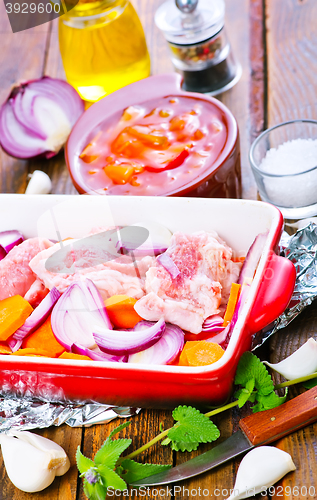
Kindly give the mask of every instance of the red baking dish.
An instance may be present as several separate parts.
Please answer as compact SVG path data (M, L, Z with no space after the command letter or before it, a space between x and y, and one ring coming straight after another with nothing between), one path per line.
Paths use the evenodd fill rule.
M19 229L25 237L42 236L56 240L84 237L93 227L122 226L152 219L166 226L173 232L177 230L189 233L200 230L214 230L240 255L245 255L257 234L267 233L262 255L247 300L235 325L229 344L223 357L212 365L196 368L178 366L130 365L126 363L97 362L0 355L0 385L2 393L10 392L22 395L32 395L51 400L65 400L96 401L109 404L159 408L174 407L179 404L206 406L222 404L230 396L237 364L242 353L250 348L252 335L267 325L282 313L291 298L295 281L295 268L290 261L275 254L283 225L282 215L274 206L258 201L247 200L162 197L148 197L41 195L34 196L2 194L0 198L0 211L7 216L0 221L0 230Z
M186 92L181 89L181 76L175 73L151 76L121 89L93 104L80 118L74 127L67 142L65 154L66 161L73 183L80 194L152 196L222 197L231 198L241 198L240 148L237 122L228 108L218 100L202 94L191 92ZM125 138L116 152L113 148L125 130L130 130L136 125L142 123L153 128L163 122L165 127L169 127L172 120L186 116L190 118L190 135L186 136L186 127L176 132L165 132L172 143L176 136L183 135L178 144L183 149L182 153L167 166L165 146L151 153L156 153L156 161L160 161L166 166L159 171L148 171L146 160L142 162L137 151L141 144L134 146ZM107 174L109 165L122 161L125 166L141 161L145 170L122 182L117 179L112 182ZM131 105L142 111L140 117L129 121L122 117L130 113ZM121 134L114 133L112 127L121 119L124 129ZM202 133L203 137L196 143L195 132ZM87 144L95 144L95 140L100 145L86 150ZM112 143L111 148L103 149L102 144ZM165 118L160 112L169 113ZM185 153L185 161L179 158ZM160 133L157 129L152 134ZM198 129L192 133L197 125ZM201 141L204 145L199 146ZM125 109L127 113L123 115Z

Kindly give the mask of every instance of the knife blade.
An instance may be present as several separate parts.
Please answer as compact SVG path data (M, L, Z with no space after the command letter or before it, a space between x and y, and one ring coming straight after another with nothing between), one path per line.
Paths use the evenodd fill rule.
M242 454L247 452L256 446L269 444L305 426L317 421L317 386L311 389L276 408L253 414L246 417L239 422L240 430L221 443L210 450L184 463L165 471L131 483L130 486L149 486L169 484L195 476L212 469L221 464Z

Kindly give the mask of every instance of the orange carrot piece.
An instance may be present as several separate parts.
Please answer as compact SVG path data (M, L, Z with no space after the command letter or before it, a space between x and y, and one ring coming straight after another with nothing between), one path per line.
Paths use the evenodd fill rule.
M12 352L11 348L4 342L0 342L0 354L11 354Z
M219 344L205 341L190 341L186 344L190 344L186 350L186 354L188 362L188 366L192 366L193 367L209 365L219 360L223 355L225 351L223 350Z
M232 283L231 287L230 294L227 306L224 317L223 326L226 327L230 322L232 320L236 305L239 297L241 286L241 285L236 283Z
M187 351L192 347L197 344L200 344L200 341L188 341L186 342L185 342L184 346L179 358L179 366L189 366L189 364L187 356Z
M113 325L118 328L132 328L142 319L137 313L134 308L134 306L137 301L137 299L130 297L126 295L115 295L105 300L106 309L110 320Z
M52 330L51 325L51 320L50 315L42 325L24 340L22 347L25 348L39 348L39 346L45 346L45 350L49 352L50 357L57 357L61 355L65 350L65 349L56 339Z
M44 349L36 348L23 348L11 353L11 355L24 356L34 356L51 357L49 352Z
M59 356L59 359L72 359L83 360L87 360L92 361L91 358L88 357L83 355L71 353L65 351L64 353Z
M31 305L23 297L19 295L15 295L7 298L0 301L0 341L5 341L19 328L23 325L28 316L32 313L33 309Z

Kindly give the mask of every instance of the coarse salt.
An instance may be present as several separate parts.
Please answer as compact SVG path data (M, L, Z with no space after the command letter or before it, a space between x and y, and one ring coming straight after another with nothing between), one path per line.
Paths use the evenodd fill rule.
M266 198L274 204L283 207L301 207L311 205L317 202L317 143L317 139L295 139L297 140L288 141L275 148L271 148L266 154L259 167L260 170L264 173L277 175L279 177L268 177L264 175L264 186L266 194ZM306 171L315 167L316 169L309 172Z

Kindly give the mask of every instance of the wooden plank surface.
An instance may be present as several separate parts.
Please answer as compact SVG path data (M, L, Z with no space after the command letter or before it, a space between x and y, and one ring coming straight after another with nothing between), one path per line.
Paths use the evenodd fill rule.
M256 198L256 191L248 160L248 153L251 142L266 126L294 117L317 118L317 105L315 76L317 72L317 46L316 37L317 5L315 0L264 0L226 0L226 27L233 50L243 69L241 80L234 88L218 97L228 106L236 117L239 124L242 156L243 198ZM13 84L22 79L36 78L43 74L63 78L64 74L58 46L57 22L12 35L2 2L0 2L0 39L2 48L0 52L1 72L0 97L3 102ZM71 458L72 466L68 473L43 492L33 495L21 493L14 488L6 476L1 457L0 462L0 500L28 500L40 498L54 500L84 500L85 498L74 461L75 451L79 444L86 455L92 457L108 435L122 420L117 420L109 424L83 429L72 429L66 426L48 429L39 432L63 445ZM298 469L280 482L271 497L291 500L316 498L308 493L303 496L303 489L298 496L294 487L313 486L317 495L316 448L316 424L280 441L278 446L291 453ZM0 151L0 192L24 192L28 173L37 168L45 171L52 177L54 193L76 193L68 175L62 153L49 161L40 160L29 162L15 160ZM132 0L144 26L152 63L152 75L172 71L168 48L163 36L153 23L153 15L161 0ZM211 498L219 491L216 497L221 500L227 497L225 490L232 488L239 461L233 461L212 472L177 485L185 488L175 492L174 498L185 499L195 498L194 491L204 497L207 490ZM294 350L314 332L316 326L317 308L310 308L289 328L281 335L276 335L271 343L272 351L271 360L276 362ZM148 410L143 410L139 415L132 418L130 427L121 434L134 439L131 448L135 448L157 435L162 421L165 428L172 425L171 412ZM178 454L173 457L169 448L157 445L152 451L141 456L139 460L157 463L179 463L196 454ZM249 411L236 409L214 419L221 431L221 441L237 430L238 420ZM153 490L143 498L172 498L169 493L162 495ZM291 496L286 496L286 485L291 487ZM205 445L199 448L199 453L212 446ZM293 396L298 390L292 389Z

